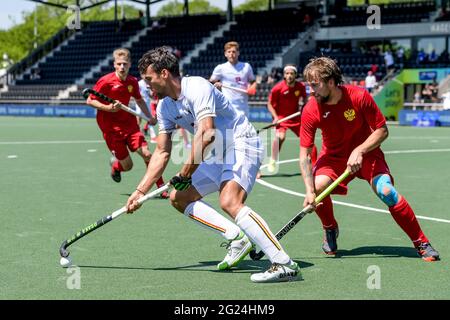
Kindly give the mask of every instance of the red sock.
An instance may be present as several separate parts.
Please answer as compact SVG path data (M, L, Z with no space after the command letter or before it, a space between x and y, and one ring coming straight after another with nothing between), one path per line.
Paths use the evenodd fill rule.
M144 130L148 130L149 128L149 124L147 121L144 126Z
M333 229L337 227L338 226L337 222L334 217L333 207L331 198L332 197L328 196L322 200L322 204L316 208L316 212L320 219L322 223L324 229Z
M118 160L114 162L112 166L112 169L118 171L124 171L123 167L122 166Z
M156 184L158 188L162 187L165 183L164 182L162 177L161 177L157 180Z
M395 205L388 208L392 216L397 223L408 236L412 241L415 246L419 245L422 242L429 242L427 238L422 231L420 226L412 209L409 204L403 196L401 196L401 200Z

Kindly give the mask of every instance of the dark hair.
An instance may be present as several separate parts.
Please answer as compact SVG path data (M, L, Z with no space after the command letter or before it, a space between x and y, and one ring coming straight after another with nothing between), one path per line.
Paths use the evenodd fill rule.
M316 80L325 81L325 82L333 78L336 86L343 83L342 73L336 61L329 57L321 56L323 57L317 57L310 60L309 64L305 67L304 72L304 77L306 81L312 81Z
M140 74L144 74L149 66L152 66L155 72L160 73L164 69L168 70L172 75L177 77L180 76L179 65L178 59L172 52L171 48L164 46L155 48L145 53L139 61L138 63L138 67Z

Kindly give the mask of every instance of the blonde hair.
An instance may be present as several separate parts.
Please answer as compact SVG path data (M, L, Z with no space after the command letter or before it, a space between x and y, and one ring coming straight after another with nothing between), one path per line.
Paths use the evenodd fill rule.
M231 48L234 47L235 47L238 52L239 50L239 43L235 41L229 41L231 42L227 42L224 46L224 51L226 51Z
M333 79L336 85L343 83L342 73L336 61L332 58L323 56L323 57L312 58L308 64L305 68L303 72L304 79L309 82L317 80L326 82L331 79Z
M114 60L121 57L125 58L129 63L131 60L131 54L129 50L125 48L119 48L114 50L113 55Z

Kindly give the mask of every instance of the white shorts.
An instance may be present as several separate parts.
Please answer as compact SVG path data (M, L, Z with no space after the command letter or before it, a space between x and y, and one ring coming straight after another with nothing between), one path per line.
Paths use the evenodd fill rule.
M260 137L254 137L246 139L239 143L235 144L227 149L225 155L225 161L217 157L213 157L201 163L192 176L192 184L199 193L203 197L211 193L219 191L220 187L223 182L232 180L239 184L245 190L248 196L254 185L258 171L263 160L264 154L264 149Z

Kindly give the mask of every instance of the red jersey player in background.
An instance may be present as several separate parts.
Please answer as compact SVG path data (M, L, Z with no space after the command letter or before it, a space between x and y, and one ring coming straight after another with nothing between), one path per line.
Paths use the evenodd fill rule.
M135 116L119 108L118 103L110 104L91 94L87 99L87 103L97 109L97 122L109 149L114 156L111 160L111 177L116 182L121 182L121 172L131 170L133 163L128 150L136 152L143 158L147 167L150 160L151 156L147 143L143 134L140 130L137 120ZM152 120L152 124L156 124L156 119L151 115L147 106L144 100L141 96L137 79L128 74L131 64L131 59L129 50L124 48L118 48L113 53L115 71L105 75L99 79L94 87L95 90L127 106L132 96L135 98L136 103L146 116ZM158 187L164 184L162 177L158 182ZM167 197L166 193L163 197Z
M268 109L272 116L274 123L299 111L307 100L307 96L305 87L301 82L296 80L297 74L297 68L293 65L286 65L283 71L284 75L284 79L276 84L271 91L268 102ZM300 134L300 123L301 115L285 121L276 126L276 136L272 144L272 155L268 167L269 172L275 172L276 168L276 161L286 137L286 132L289 128L298 138ZM317 155L316 147L314 145L313 152L313 163Z
M333 59L326 57L319 57L311 60L304 70L304 77L311 87L311 98L305 106L302 113L302 123L300 135L300 167L306 188L304 206L313 205L317 194L319 194L347 169L352 174L335 189L333 193L346 194L347 190L347 184L356 177L368 181L376 195L387 205L393 218L411 240L420 257L427 261L434 261L439 259L439 254L431 245L421 228L411 207L403 195L399 194L394 186L394 181L380 146L383 141L388 137L388 130L385 119L372 97L365 89L350 85L342 85L342 75L340 69ZM337 250L338 224L334 217L331 197L327 196L315 210L322 223L325 233L322 248L326 254L335 254ZM320 154L314 167L311 163L311 155L316 129L321 129L322 135L322 146Z

